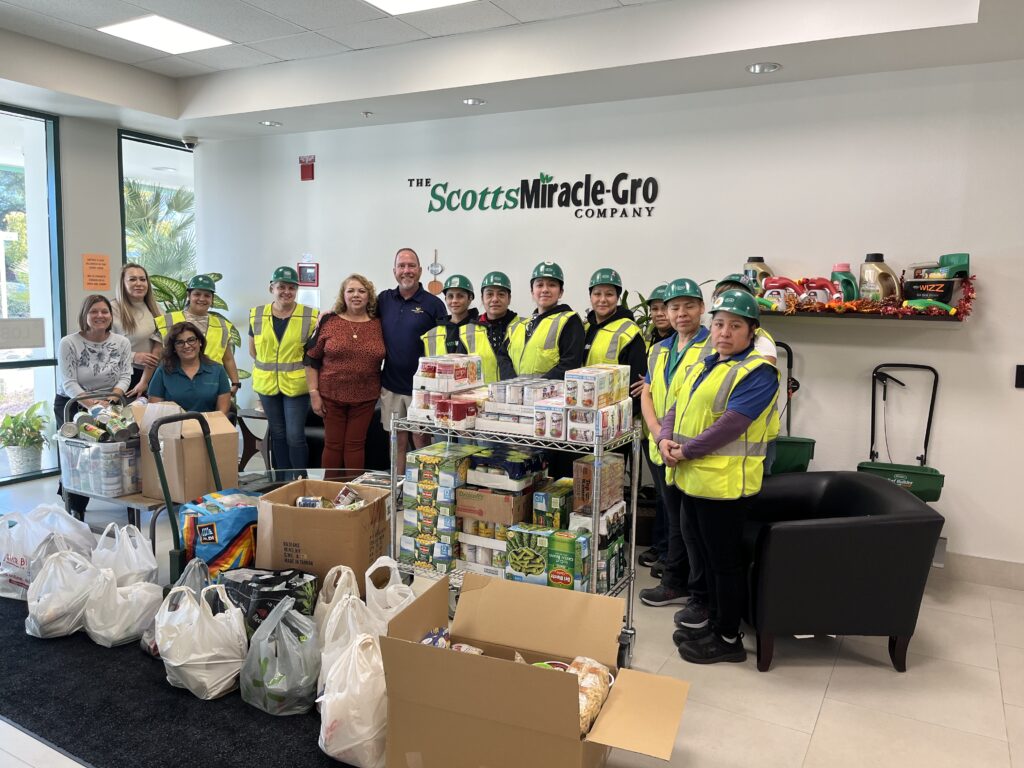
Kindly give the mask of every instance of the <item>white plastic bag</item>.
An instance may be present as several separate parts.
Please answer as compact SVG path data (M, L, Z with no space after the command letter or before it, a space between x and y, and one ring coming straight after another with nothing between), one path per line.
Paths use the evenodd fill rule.
M208 565L201 558L192 558L185 567L174 586L179 587L185 586L191 588L197 597L202 590L211 584L211 580ZM159 648L156 643L155 620L155 615L140 637L140 646L144 652L155 658L160 658Z
M27 633L32 636L46 638L70 635L82 628L88 600L99 576L99 572L84 555L72 551L52 553L45 563L38 576L29 587L27 592L28 614L25 623Z
M156 583L158 578L158 565L149 543L135 525L127 525L119 529L117 523L110 523L105 528L92 554L93 564L100 568L108 568L114 571L117 581L117 586L121 587L141 581Z
M357 595L346 594L334 604L325 624L321 641L322 649L320 671L317 690L318 695L324 692L326 675L335 660L354 643L359 635L366 634L376 637L387 629L370 611Z
M271 611L252 636L248 653L240 675L241 696L244 701L272 715L289 715L306 713L313 707L317 691L317 683L320 667L320 654L313 620L293 609L296 601L291 597L285 597Z
M384 626L385 631L390 620L416 598L412 588L402 583L399 569L395 560L387 556L381 556L368 568L365 574L365 584L366 604L370 611ZM389 578L387 584L382 588L378 589L373 583L372 576L378 569L389 569Z
M352 569L344 565L338 565L331 568L326 575L315 606L313 617L322 648L322 635L327 618L333 607L345 594L359 596L359 589L357 579Z
M44 540L53 532L62 535L69 548L87 554L95 547L95 538L87 524L74 518L62 507L55 505L40 505L27 514L11 513L0 518L0 596L25 600L28 586L41 569L45 559L37 561L33 570L33 556Z
M202 590L198 599L189 587L174 587L161 606L156 618L156 639L170 684L187 689L200 699L216 699L237 687L239 673L246 655L247 642L242 611L231 604L222 585L213 585Z
M321 726L319 742L320 749L336 760L361 768L384 768L386 755L387 700L385 678L378 638L366 634L358 636L346 652L336 660L327 674L327 686L323 696L318 700L321 704Z
M47 534L31 555L29 565L30 581L38 575L50 554L63 551L75 551L89 558L91 554L91 548L85 548L79 541L72 539L71 543L60 533L52 532Z
M147 582L139 582L121 587L117 586L115 574L110 569L102 568L86 607L84 624L86 632L93 641L102 646L111 647L137 640L156 615L163 598L163 590L159 585Z

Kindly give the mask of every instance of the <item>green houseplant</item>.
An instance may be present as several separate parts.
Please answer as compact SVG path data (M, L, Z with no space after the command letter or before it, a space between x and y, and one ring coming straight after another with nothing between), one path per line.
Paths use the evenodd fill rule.
M39 471L41 467L41 456L43 447L49 442L44 430L50 421L49 415L42 410L47 406L45 402L39 401L20 413L6 414L0 422L0 445L6 450L12 475L24 474Z

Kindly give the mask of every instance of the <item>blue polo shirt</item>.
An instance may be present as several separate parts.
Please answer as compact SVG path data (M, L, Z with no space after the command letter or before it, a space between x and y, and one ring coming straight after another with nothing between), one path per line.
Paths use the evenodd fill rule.
M768 406L777 393L779 384L775 367L770 365L762 365L746 376L734 389L728 399L727 410L737 412L753 420L757 418ZM704 358L704 368L693 384L691 394L715 367L721 362L720 355L716 352ZM743 352L735 355L731 359L738 361L745 360L754 350L753 344Z
M201 362L200 368L192 380L178 368L169 374L162 365L158 366L150 382L148 389L148 394L176 403L186 411L209 412L216 410L218 395L230 392L230 384L225 369L221 364L213 362Z
M665 339L656 344L665 347L669 350L669 359L664 371L664 380L666 384L670 382L676 369L690 347L705 340L710 334L707 328L701 326L693 338L686 344L681 352L677 351L678 332L674 332ZM652 382L650 369L645 376L645 381L649 386Z
M378 315L381 321L386 354L381 379L382 387L399 394L411 395L413 376L423 349L421 338L422 334L439 324L444 324L447 319L447 309L440 299L426 291L420 283L416 293L406 300L397 288L386 289L377 296Z

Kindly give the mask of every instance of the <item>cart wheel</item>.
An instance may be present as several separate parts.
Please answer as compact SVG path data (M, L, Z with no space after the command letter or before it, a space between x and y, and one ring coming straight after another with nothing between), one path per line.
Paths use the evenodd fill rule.
M623 629L620 634L619 641L619 647L617 659L617 665L619 669L630 668L632 662L633 648L635 640L635 630L629 630Z

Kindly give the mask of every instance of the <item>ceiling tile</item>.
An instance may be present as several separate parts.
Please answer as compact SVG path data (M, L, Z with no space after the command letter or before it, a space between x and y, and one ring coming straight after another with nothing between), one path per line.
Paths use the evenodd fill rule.
M135 4L165 17L237 43L244 43L301 33L304 29L238 0L132 0Z
M398 18L433 37L469 32L517 24L516 19L485 0L403 15Z
M403 43L421 39L428 37L425 33L408 25L395 18L387 18L330 29L321 30L320 33L340 42L353 49L362 49Z
M347 24L353 24L386 16L382 11L361 0L244 0L248 3L281 18L311 30L315 30Z
M177 78L207 74L216 70L184 59L179 56L166 56L159 58L134 64L135 66L170 77Z
M667 0L620 0L621 4L626 5L635 5L651 3L656 2L664 2Z
M339 54L351 49L345 45L312 32L269 40L250 44L250 47L284 60L302 59Z
M181 58L219 70L233 69L247 67L253 67L280 61L275 56L241 45L230 45L184 54Z
M29 9L70 23L92 28L112 24L147 15L145 9L117 0L90 0L86 2L79 0L6 0L9 4Z
M491 0L492 3L522 22L531 22L567 16L584 14L608 9L621 7L618 0L561 0L554 2L547 0Z
M65 22L19 7L0 2L0 28L72 49L120 62L133 63L152 59L161 53L154 49L119 39L103 33Z

